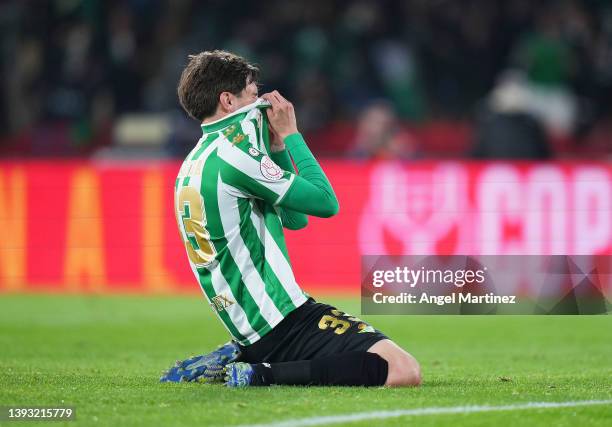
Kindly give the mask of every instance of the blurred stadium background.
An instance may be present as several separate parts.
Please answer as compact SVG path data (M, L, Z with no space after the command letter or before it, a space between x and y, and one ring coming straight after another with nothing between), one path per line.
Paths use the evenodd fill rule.
M172 185L182 158L199 137L200 128L179 109L175 86L188 54L218 47L242 54L263 67L262 90L278 89L295 103L301 130L338 191L342 212L332 220L313 220L305 232L287 232L290 252L299 283L314 292L358 292L360 254L612 254L612 4L606 0L512 1L469 0L345 1L311 0L254 2L131 0L127 1L59 0L51 1L3 1L0 5L0 237L0 291L136 292L198 292L177 234L172 207Z

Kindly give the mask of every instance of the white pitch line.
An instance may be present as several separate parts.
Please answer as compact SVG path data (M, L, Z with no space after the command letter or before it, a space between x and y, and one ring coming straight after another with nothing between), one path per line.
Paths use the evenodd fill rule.
M409 416L414 416L448 414L464 414L484 412L505 411L536 409L558 408L612 404L612 399L610 400L594 400L578 401L556 402L532 402L524 404L507 405L499 406L481 406L483 405L472 406L439 407L417 408L413 409L382 411L367 412L351 414L326 416L292 419L279 422L264 424L251 424L238 427L300 427L325 425L356 422L368 420L376 420Z

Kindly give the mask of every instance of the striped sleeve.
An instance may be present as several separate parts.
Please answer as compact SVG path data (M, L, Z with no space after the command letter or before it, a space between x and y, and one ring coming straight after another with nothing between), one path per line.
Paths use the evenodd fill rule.
M238 190L235 195L245 197L252 197L262 199L271 204L276 205L282 200L294 181L296 175L289 171L284 170L267 155L253 146L257 144L257 130L252 126L244 126L237 124L232 126L222 133L226 136L219 147L218 156L220 160L220 174L223 182Z

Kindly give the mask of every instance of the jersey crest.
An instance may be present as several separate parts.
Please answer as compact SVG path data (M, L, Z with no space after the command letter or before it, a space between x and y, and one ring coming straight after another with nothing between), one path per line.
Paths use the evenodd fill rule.
M261 160L260 167L261 172L264 177L270 180L275 181L280 180L283 176L283 170L269 157L264 155Z

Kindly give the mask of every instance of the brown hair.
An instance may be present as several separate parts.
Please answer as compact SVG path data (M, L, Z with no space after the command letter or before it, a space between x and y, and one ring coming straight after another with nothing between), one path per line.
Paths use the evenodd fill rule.
M236 95L246 87L248 78L252 81L257 81L259 74L259 69L244 58L229 52L220 50L205 51L198 54L189 56L189 62L182 72L178 86L178 95L180 103L184 110L193 118L200 121L215 114L221 93L226 91Z

